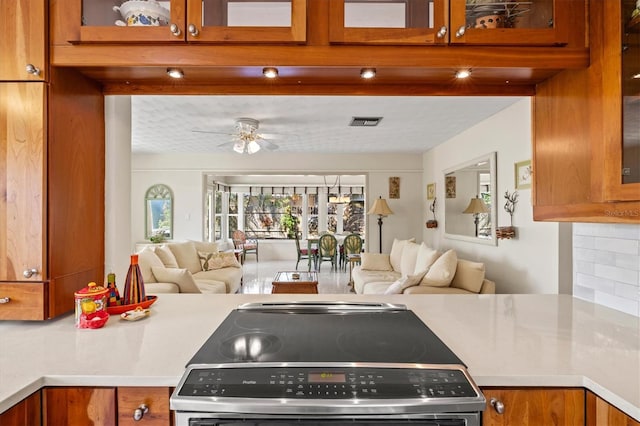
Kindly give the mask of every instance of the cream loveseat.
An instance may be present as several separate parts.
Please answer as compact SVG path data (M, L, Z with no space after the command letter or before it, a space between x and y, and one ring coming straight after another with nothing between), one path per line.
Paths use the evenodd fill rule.
M217 243L209 243L193 241L169 243L158 246L150 245L138 252L138 261L144 280L146 293L150 294L167 293L236 293L240 289L243 273L242 268L232 251L219 251Z
M355 292L359 294L396 294L401 293L410 294L462 294L495 293L495 283L485 278L485 269L483 263L473 262L457 258L456 252L452 250L442 253L430 248L423 243L419 245L413 240L399 240L395 239L390 254L362 253L361 264L355 267L352 272L352 276Z

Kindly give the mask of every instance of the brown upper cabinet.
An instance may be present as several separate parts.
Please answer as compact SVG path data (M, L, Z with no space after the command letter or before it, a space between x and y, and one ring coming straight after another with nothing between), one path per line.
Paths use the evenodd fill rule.
M76 22L77 29L68 30L71 38L65 41L72 43L172 42L247 43L304 43L306 38L306 0L264 0L249 2L245 0L174 0L162 1L76 0L64 8L65 13L70 13L71 22ZM66 22L68 17L60 17Z
M0 32L2 36L0 40L0 81L43 81L47 79L47 67L46 44L47 27L46 0L2 0L0 6Z
M534 172L534 219L555 221L614 222L640 223L640 60L638 16L634 15L635 0L601 1L589 2L591 65L584 70L567 70L538 85L534 102L533 168Z
M527 1L479 0L384 0L373 2L358 0L330 0L330 41L334 43L357 44L471 44L545 46L567 45L572 42L579 43L585 39L571 39L571 32L580 33L583 27L577 23L584 19L584 2L572 0L531 0Z

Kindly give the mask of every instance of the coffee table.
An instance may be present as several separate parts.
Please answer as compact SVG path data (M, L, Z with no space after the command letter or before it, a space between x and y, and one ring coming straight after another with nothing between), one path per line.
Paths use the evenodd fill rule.
M272 293L299 293L317 294L318 274L314 271L279 271L276 275L272 283Z

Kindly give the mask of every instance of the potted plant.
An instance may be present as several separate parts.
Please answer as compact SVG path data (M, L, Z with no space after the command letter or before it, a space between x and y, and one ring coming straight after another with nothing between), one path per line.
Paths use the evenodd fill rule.
M281 225L285 232L288 239L292 239L296 237L296 233L298 232L298 218L292 214L290 206L286 206L285 212L280 221Z

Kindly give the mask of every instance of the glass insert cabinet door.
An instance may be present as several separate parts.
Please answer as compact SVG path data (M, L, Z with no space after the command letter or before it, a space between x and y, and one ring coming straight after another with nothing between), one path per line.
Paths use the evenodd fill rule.
M640 5L634 0L624 0L622 11L622 86L622 184L640 183Z
M173 236L173 195L171 190L168 186L161 184L156 184L148 189L145 196L145 221L146 225L145 238L155 241L161 241L165 239L171 239Z
M450 0L451 8L451 20L450 43L475 43L535 45L563 45L568 43L571 22L578 17L572 15L572 6L568 0L530 0L526 1L512 0Z
M257 43L282 42L302 43L306 38L306 0L114 0L82 0L81 23L81 41L121 42L125 41L153 41L196 42L200 41L227 42L253 42Z

